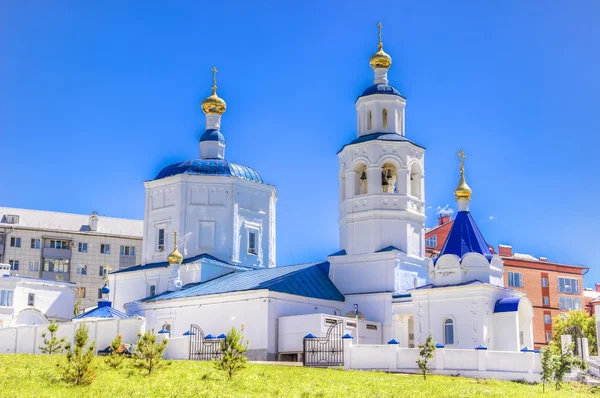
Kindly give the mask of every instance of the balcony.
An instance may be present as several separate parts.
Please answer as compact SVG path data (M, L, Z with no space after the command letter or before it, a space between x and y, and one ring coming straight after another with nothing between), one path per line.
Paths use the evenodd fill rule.
M62 259L70 259L71 257L71 249L59 249L55 248L45 247L43 250L43 257L45 258Z
M47 271L43 271L42 274L42 279L51 280L58 280L68 282L70 281L70 274L67 272L59 272ZM55 249L58 250L62 250L60 249Z

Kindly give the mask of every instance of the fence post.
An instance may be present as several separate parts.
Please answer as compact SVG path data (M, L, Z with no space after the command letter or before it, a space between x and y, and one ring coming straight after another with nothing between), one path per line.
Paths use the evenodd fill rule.
M352 343L353 337L348 334L347 334L342 337L344 361L344 365L343 366L345 370L351 369L351 355Z

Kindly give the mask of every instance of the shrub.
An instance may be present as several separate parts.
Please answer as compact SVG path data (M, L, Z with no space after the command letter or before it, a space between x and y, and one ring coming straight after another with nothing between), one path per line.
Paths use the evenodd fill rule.
M115 369L120 367L127 352L128 352L122 340L123 336L119 333L115 338L110 345L110 353L106 359L106 363L111 367Z
M62 353L65 349L67 342L66 338L58 339L57 340L56 333L58 330L59 326L57 323L53 322L48 325L48 330L50 333L50 340L46 339L46 332L42 332L40 337L44 338L44 345L37 347L44 353L51 354Z
M245 341L244 333L245 327L243 324L240 332L234 327L228 332L225 339L221 343L221 349L223 352L222 359L215 362L215 367L226 372L230 379L237 373L246 367L246 363L247 359L244 354L248 351L249 341Z
M426 380L426 376L430 369L427 362L435 356L433 354L436 348L431 333L430 333L426 340L424 344L419 344L419 352L420 358L416 360L416 362L420 369L422 373L425 381Z
M553 361L553 376L555 383L556 390L560 389L566 375L575 369L580 369L584 370L586 366L585 362L579 357L573 354L573 350L574 344L571 344L563 350L558 346L553 350L558 351L554 356Z
M543 385L543 391L545 394L545 384L553 380L554 372L554 359L551 347L546 347L541 349L540 353L542 370L541 378Z
M69 343L66 348L67 352L66 356L67 362L63 376L66 381L76 385L82 385L89 384L96 378L96 369L94 365L94 356L97 343L93 342L86 348L88 341L88 329L82 324L77 330L75 336L74 347Z
M138 334L139 339L137 343L135 352L136 366L141 369L146 370L148 375L154 370L159 368L162 364L162 357L168 343L168 339L163 339L160 343L156 344L157 337L153 332L153 330L149 330L143 334Z

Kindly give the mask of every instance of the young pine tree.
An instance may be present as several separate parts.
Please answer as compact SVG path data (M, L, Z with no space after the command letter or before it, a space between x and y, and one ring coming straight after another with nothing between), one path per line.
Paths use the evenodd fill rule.
M419 344L419 352L420 358L416 360L416 361L423 375L425 381L426 380L426 376L430 369L427 362L435 356L433 354L436 348L431 333L430 333L426 340L425 344Z
M111 343L110 346L111 351L109 355L106 359L106 363L111 367L115 369L119 368L124 360L126 348L124 343L122 341L123 336L119 333Z
M56 336L59 326L57 323L53 322L48 325L48 330L50 333L50 339L46 339L46 332L42 332L41 336L44 340L44 346L37 346L43 353L50 354L62 353L66 346L67 342L66 338L58 339Z
M555 351L559 351L554 356L553 363L554 361L554 378L556 391L560 389L566 375L575 369L585 370L586 366L585 362L578 356L573 354L574 343L562 350L559 346Z
M248 351L249 341L245 340L244 333L245 327L243 324L240 332L234 327L228 332L225 339L221 343L221 349L223 352L222 359L215 362L215 367L226 372L230 380L234 374L245 368L247 359L244 354Z
M92 342L86 349L88 342L88 329L82 324L77 330L75 336L74 347L69 343L66 348L67 352L66 356L67 362L63 375L65 380L76 385L82 385L89 384L96 378L96 368L94 364L94 358L96 346L96 342Z
M148 375L154 370L161 366L162 357L167 345L168 341L167 339L163 339L160 343L156 344L157 337L153 332L153 330L149 330L144 334L138 334L139 338L136 347L135 354L137 367L141 369L146 370Z
M553 380L554 374L554 361L553 348L549 346L550 347L542 348L540 353L542 370L541 377L543 384L543 393L545 393L545 384Z

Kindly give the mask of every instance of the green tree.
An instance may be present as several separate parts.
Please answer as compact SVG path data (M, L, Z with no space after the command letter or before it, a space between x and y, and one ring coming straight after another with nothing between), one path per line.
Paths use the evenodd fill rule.
M50 354L62 353L65 349L67 342L66 338L59 339L55 336L59 328L59 324L53 322L48 325L48 330L50 333L50 339L46 339L47 333L42 331L41 336L44 340L44 346L37 346L43 353Z
M541 377L543 384L543 391L545 394L545 384L553 380L554 374L554 357L552 347L546 347L542 348L540 353L542 370Z
M560 345L558 345L553 342L551 344L551 348L554 352L553 361L553 368L554 372L553 377L555 384L556 390L560 389L566 375L576 369L585 370L587 366L583 360L578 356L573 354L574 344L571 344L562 350Z
M434 357L433 353L435 352L436 348L431 332L426 340L424 344L419 344L419 357L416 362L423 374L424 380L426 380L426 376L430 369L428 365L428 361Z
M237 373L246 367L246 363L247 359L245 355L249 346L249 341L244 338L245 325L242 325L241 332L234 327L228 332L225 339L221 343L221 349L223 353L221 360L215 361L215 367L226 372L230 379Z
M594 356L598 355L597 339L596 332L596 325L595 318L591 316L586 312L582 310L573 310L565 314L561 314L553 319L553 341L560 346L561 342L561 336L572 334L568 331L574 326L576 326L582 331L583 337L588 339L590 354L590 356Z
M153 330L149 330L143 334L138 334L139 339L138 339L135 352L136 366L141 369L146 370L148 375L154 370L159 368L162 364L162 357L168 343L168 339L163 339L160 343L156 344L157 337L153 332Z
M81 305L82 303L80 299L79 299L75 301L74 306L74 310L73 312L75 317L79 315L81 312Z
M76 385L82 385L89 384L96 378L96 368L94 364L94 358L96 346L96 342L92 342L88 347L88 329L82 324L77 330L75 336L74 347L69 343L67 346L67 352L66 356L67 362L63 375L65 380Z
M111 343L110 346L111 353L106 357L106 363L110 366L115 369L119 368L124 360L126 348L122 340L123 336L119 333Z

